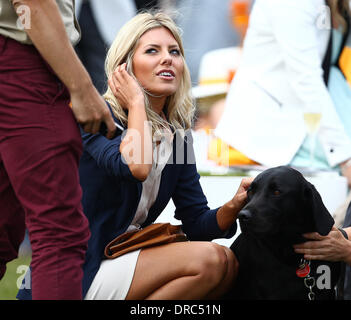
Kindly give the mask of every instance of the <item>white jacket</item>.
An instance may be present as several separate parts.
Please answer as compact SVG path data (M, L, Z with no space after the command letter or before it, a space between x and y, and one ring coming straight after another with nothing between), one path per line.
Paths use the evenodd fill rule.
M128 0L89 0L91 5L92 11L99 30L101 34L107 45L111 45L121 27L136 14L136 7L134 1ZM77 17L79 16L80 9L83 1L81 0L75 0L75 4Z
M252 10L248 29L244 44L242 59L237 73L232 83L228 94L224 113L215 132L217 136L252 159L267 166L275 166L289 163L303 142L306 135L306 130L303 119L303 110L310 105L320 105L323 111L318 137L331 167L351 157L351 143L337 114L323 80L322 62L327 48L330 34L330 17L327 13L324 0L256 0Z

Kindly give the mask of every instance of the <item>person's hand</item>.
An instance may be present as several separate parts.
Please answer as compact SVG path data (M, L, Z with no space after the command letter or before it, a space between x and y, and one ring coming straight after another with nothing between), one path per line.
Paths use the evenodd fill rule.
M337 261L346 261L350 258L351 242L345 238L341 232L335 227L333 227L330 233L326 236L322 236L316 232L304 234L303 236L307 239L312 240L301 244L294 245L294 249L296 253L304 254L304 258L308 260L314 260Z
M234 207L238 214L241 209L245 206L247 197L247 191L251 184L254 179L253 177L248 177L250 178L243 178L237 191L235 195L231 201Z
M116 129L112 116L104 100L100 95L94 86L92 84L85 88L80 88L76 91L70 92L71 96L71 104L72 110L77 121L82 127L85 132L94 134L98 132L100 127L101 122L105 122L108 131L106 137L111 139Z
M237 216L241 209L245 206L247 197L247 191L250 185L254 178L243 178L237 191L234 197L220 208L217 213L217 222L221 230L225 231L229 229L236 220Z
M126 70L126 63L121 64L123 65L119 65L113 73L111 78L107 81L113 93L118 100L123 109L128 109L135 105L140 105L141 100L144 106L144 97L143 92L139 84Z

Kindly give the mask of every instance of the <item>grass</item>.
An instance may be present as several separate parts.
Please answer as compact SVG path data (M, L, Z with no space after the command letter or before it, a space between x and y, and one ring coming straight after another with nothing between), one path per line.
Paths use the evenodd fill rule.
M219 176L220 177L229 177L238 176L240 177L245 176L249 176L247 172L241 171L230 171L225 173L225 174L209 172L205 171L199 171L199 175L202 176L209 177L207 176L215 177Z
M7 268L6 272L4 276L0 281L0 300L16 300L16 296L18 291L17 282L22 280L25 273L25 266L29 266L31 259L30 254L25 256L21 256L17 259L13 260L7 264Z

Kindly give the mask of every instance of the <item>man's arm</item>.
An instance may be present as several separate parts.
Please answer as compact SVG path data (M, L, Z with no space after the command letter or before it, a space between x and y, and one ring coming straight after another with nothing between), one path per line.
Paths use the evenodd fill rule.
M94 133L98 132L101 121L105 122L108 129L108 133L107 137L112 137L115 127L111 114L103 99L99 94L93 85L90 77L75 52L69 40L57 5L54 0L12 0L15 9L21 5L29 6L30 12L30 28L24 30L31 39L34 45L43 57L55 72L68 89L71 95L72 109L77 121L80 123L85 131L90 133Z

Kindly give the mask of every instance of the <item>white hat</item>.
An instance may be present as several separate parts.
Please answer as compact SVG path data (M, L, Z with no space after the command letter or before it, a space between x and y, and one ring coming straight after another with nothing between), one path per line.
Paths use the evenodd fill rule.
M198 85L192 88L192 93L195 98L202 98L227 93L232 75L234 74L238 67L242 51L240 47L230 47L226 48L218 49L210 51L203 55L200 64Z

